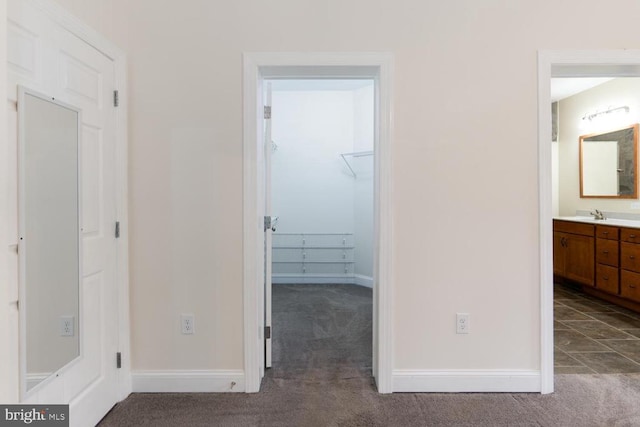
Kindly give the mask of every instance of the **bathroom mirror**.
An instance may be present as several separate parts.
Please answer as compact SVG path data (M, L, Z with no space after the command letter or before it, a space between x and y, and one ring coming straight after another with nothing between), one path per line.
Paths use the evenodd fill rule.
M79 175L81 112L77 109L20 86L18 99L19 147L19 243L20 285L21 357L22 389L25 393L56 374L80 355L79 287L81 274L80 186Z
M637 183L638 168L637 161L637 151L638 123L623 128L601 133L580 136L580 198L638 198Z

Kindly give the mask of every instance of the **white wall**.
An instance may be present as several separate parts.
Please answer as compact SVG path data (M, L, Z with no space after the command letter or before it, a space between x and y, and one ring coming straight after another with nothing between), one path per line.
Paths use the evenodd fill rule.
M579 136L583 135L604 132L640 122L640 78L618 78L605 83L583 92L559 101L560 116L559 151L559 187L560 215L575 215L577 210L590 210L597 209L607 212L640 213L640 210L632 209L631 204L638 201L634 199L606 199L580 198L579 163ZM629 114L615 114L598 117L591 121L581 119L585 114L604 110L609 107L625 106L630 106Z
M131 263L133 364L136 369L243 369L242 324L242 52L259 51L388 51L395 56L393 107L393 241L394 367L398 369L540 369L537 113L537 50L550 48L603 49L630 46L636 38L640 4L634 0L620 0L615 7L597 0L570 0L563 2L511 2L500 0L444 2L363 0L288 1L174 2L115 0L123 33L127 33L130 70L130 141ZM197 314L198 332L187 339L180 337L176 325L182 309ZM178 188L171 186L177 172L171 166L175 156L194 166ZM455 335L455 312L471 312L471 335ZM176 215L176 191L196 193L193 208ZM583 31L601 27L602 22L617 22L605 31ZM180 241L197 236L192 245ZM177 243L185 251L175 257Z
M277 233L354 233L354 180L339 154L353 151L354 131L354 96L351 90L274 90L272 101L272 138L279 148L272 153L272 213L279 217Z

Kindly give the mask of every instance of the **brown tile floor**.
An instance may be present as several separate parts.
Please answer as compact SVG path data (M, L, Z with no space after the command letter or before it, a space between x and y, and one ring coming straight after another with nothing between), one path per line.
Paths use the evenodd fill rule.
M556 374L611 373L640 373L640 314L592 297L568 286L556 284L554 288L554 308L555 370Z

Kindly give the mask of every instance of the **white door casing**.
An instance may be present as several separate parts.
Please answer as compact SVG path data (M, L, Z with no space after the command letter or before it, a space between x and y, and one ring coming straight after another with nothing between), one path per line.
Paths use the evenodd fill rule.
M113 104L113 92L117 82L124 82L122 55L120 51L54 3L44 0L29 2L10 0L8 4L8 53L7 58L9 106L10 144L18 143L15 133L17 84L46 94L82 110L82 138L81 157L83 276L81 281L79 327L81 356L59 372L58 376L45 381L28 393L22 394L22 401L29 403L70 403L72 425L94 425L118 401L130 393L129 355L126 229L126 147L124 111L117 111ZM10 218L11 240L17 242L17 218ZM124 356L123 370L116 369L116 354L119 350ZM115 239L114 230L116 219L121 222L121 239ZM123 86L119 100L125 100ZM10 300L17 300L17 291ZM14 175L11 186L16 184Z
M392 393L392 354L393 348L392 325L392 215L391 192L392 187L391 158L391 114L393 57L386 53L244 53L244 84L243 187L244 201L243 205L244 327L245 382L247 392L258 392L263 374L264 359L263 342L265 298L263 285L264 265L264 234L265 196L264 188L265 158L264 130L261 125L263 114L263 81L269 78L370 78L375 81L374 188L374 249L373 342L373 373L380 393Z
M539 197L539 243L540 265L540 333L541 381L541 392L545 394L554 392L554 347L553 318L553 243L552 220L552 183L551 104L550 86L552 77L640 77L640 50L622 49L620 50L542 50L538 52L538 153L539 173L538 177Z
M264 280L265 310L264 315L265 331L270 331L267 336L265 332L265 368L270 368L272 365L272 272L272 240L273 233L271 221L269 219L269 224L265 226L264 246L265 244L264 254L265 264L264 268L265 274ZM272 122L271 118L272 110L272 94L271 83L266 83L265 100L264 131L264 141L265 175L264 179L265 187L265 215L271 218L272 214L271 187L271 165L272 143Z

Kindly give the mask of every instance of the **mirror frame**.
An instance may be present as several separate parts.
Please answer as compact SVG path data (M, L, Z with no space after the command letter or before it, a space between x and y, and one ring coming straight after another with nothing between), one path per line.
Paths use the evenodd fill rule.
M580 198L618 199L638 199L638 186L639 182L638 175L638 132L639 126L638 123L610 130L604 132L600 132L579 136L579 174L580 194ZM583 174L583 146L584 140L592 137L599 136L615 132L626 130L627 129L633 129L634 165L634 190L632 194L619 195L584 195Z
M82 109L60 101L55 98L18 84L18 95L17 99L18 121L17 155L18 161L18 279L19 306L19 354L20 376L20 391L21 401L36 393L43 387L58 377L81 359L84 354L84 333L82 308L83 295L82 288L83 271L82 202ZM26 296L26 259L28 252L28 245L24 238L26 230L25 218L26 186L25 161L25 99L26 95L35 97L75 112L77 116L77 180L76 185L77 199L78 279L78 308L77 319L78 351L75 357L54 371L47 377L29 389L27 389L27 330L26 324L29 305Z

